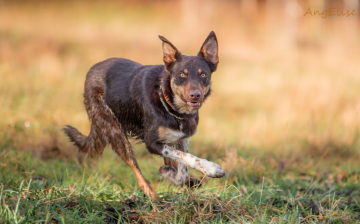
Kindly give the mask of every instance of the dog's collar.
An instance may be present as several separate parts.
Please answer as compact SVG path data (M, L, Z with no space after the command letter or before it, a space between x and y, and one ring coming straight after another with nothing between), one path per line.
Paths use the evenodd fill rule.
M160 100L162 103L167 112L172 116L180 120L184 119L184 118L177 116L169 111L169 109L166 104L167 103L171 108L175 110L173 105L171 104L169 96L165 94L165 92L161 85L160 84L160 88L161 92L159 92ZM162 96L163 94L166 102L165 104L163 97Z
M164 87L163 89L161 85L160 84L160 88L164 96L166 102L173 110L174 108L174 107L170 101L170 100L169 96L165 94Z

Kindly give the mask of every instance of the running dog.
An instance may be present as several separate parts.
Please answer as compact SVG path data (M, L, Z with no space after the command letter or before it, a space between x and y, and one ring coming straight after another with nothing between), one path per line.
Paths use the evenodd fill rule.
M127 59L119 58L111 58L94 65L87 74L85 82L84 102L91 124L91 130L88 136L83 135L76 128L69 126L65 126L64 131L71 141L78 147L80 152L93 156L101 155L106 145L110 144L112 148L132 169L136 177L139 186L148 197L158 199L155 192L141 173L128 138L133 137L145 143L146 147L150 153L164 157L164 166L160 167L159 174L177 185L185 185L190 187L200 183L200 180L188 174L187 166L194 169L209 177L216 178L224 177L225 173L220 166L212 162L197 157L189 153L189 138L196 133L199 120L199 109L210 94L211 76L216 69L219 61L218 54L218 43L215 33L211 31L196 56L185 56L166 38L159 36L162 42L163 58L164 65L143 65Z

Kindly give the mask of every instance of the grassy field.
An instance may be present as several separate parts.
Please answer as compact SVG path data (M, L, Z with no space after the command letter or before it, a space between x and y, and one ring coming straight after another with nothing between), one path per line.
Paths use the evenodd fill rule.
M168 1L127 3L92 1L42 1L0 2L0 223L155 223L360 223L360 46L359 19L347 17L320 18L296 16L296 9L307 9L308 5L269 4L258 7L251 1L211 1L205 5L195 1ZM201 110L198 132L190 141L190 153L217 163L227 172L226 176L220 179L204 179L202 188L192 190L173 186L158 175L158 168L164 164L162 158L149 154L143 145L134 145L134 151L144 175L162 198L162 202L154 202L145 198L138 186L130 168L108 148L98 161L80 156L61 131L63 125L69 124L88 134L90 125L82 102L83 87L86 73L93 64L111 57L122 57L132 59L144 64L162 64L161 42L156 35L163 35L175 44L182 53L188 55L195 55L211 29L215 31L219 40L220 64L212 79L212 95ZM190 170L193 175L200 177L200 173Z

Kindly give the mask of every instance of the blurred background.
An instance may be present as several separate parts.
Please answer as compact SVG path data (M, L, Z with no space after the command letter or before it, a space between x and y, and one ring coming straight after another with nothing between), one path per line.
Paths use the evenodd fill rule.
M77 153L61 131L63 125L69 124L88 134L90 126L83 104L83 88L86 74L90 67L96 63L111 57L123 57L145 64L162 64L162 48L158 35L166 36L184 55L195 55L210 31L214 30L218 38L220 64L212 79L212 94L200 111L200 122L197 135L191 139L191 152L199 156L217 161L235 178L238 171L255 172L262 169L291 170L321 169L339 174L360 169L358 162L360 158L360 2L356 0L277 1L261 0L214 1L186 0L182 1L0 1L0 154L10 150L18 152L26 150L45 160L53 158L72 159ZM309 8L321 12L334 8L346 11L356 10L356 16L334 16L304 15ZM135 153L140 161L159 161L159 166L150 169L158 170L162 159L149 155L142 145L136 145ZM317 167L320 162L324 166Z

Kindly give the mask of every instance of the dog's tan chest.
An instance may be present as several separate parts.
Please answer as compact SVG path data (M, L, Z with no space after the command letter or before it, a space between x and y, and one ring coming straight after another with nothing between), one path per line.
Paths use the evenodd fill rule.
M162 126L161 125L158 129L158 132L159 140L163 141L168 144L177 142L178 141L186 136L183 132L166 127Z

